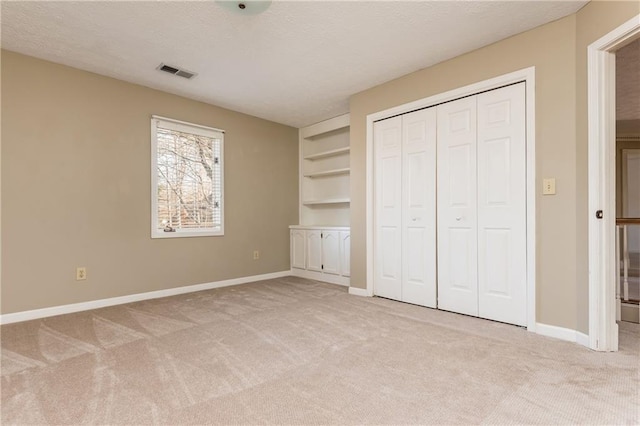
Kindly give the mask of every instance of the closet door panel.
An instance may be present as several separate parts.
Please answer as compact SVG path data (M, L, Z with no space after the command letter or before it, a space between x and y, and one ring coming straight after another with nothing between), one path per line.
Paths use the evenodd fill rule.
M518 325L526 325L526 170L525 89L524 82L478 95L478 241L479 247L478 266L479 316Z
M476 145L477 131L476 95L437 106L437 210L438 218L437 235L438 261L438 308L471 315L478 315L478 298L477 265L478 252L477 237L477 187L476 164L477 156Z
M375 156L374 163L375 185L374 203L375 207L375 220L374 227L375 231L374 288L374 294L401 301L402 288L401 229L402 216L402 117L395 117L374 123L374 148Z
M430 307L436 307L436 211L435 207L436 173L436 108L430 108L402 115L402 254L402 301Z

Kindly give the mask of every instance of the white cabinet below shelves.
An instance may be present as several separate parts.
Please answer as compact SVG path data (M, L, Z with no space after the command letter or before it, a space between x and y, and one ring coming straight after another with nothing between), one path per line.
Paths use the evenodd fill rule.
M332 231L326 230L321 232L322 238L322 272L329 274L339 275L340 270L340 262L339 239L339 231Z
M322 272L323 264L322 253L323 255L322 244L322 235L321 231L311 230L306 231L307 258L306 270Z
M343 285L349 285L350 265L350 231L348 227L318 227L292 226L290 230L291 252L291 271L292 275Z
M340 275L347 277L351 276L350 275L350 231L339 231L340 243Z
M298 229L292 229L290 233L291 243L291 267L304 269L306 264L306 244L305 231Z

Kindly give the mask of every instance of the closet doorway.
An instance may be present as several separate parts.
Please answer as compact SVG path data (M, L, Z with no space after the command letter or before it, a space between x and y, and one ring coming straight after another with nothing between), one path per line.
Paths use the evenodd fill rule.
M533 126L532 99L527 99L533 85L533 68L513 74L368 116L369 166L368 174L370 209L368 232L368 274L367 287L369 294L528 327L532 331L535 325L534 255L533 251L534 219L534 186L533 137L527 126Z

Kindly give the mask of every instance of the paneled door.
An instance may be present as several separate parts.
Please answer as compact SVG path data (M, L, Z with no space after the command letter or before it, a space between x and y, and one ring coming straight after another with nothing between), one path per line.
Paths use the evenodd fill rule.
M401 283L402 265L401 248L402 232L402 117L395 117L374 123L374 147L375 157L374 162L375 176L374 215L375 213L374 235L374 291L376 295L401 301L402 293Z
M374 123L375 177L375 240L374 293L379 296L430 307L436 307L436 211L435 206L436 166L436 112L434 107Z
M477 124L478 228L478 313L480 317L524 326L527 322L526 265L526 174L525 83L514 85L486 92L477 96Z
M402 288L401 301L436 308L436 210L435 206L436 194L436 108L429 108L402 115L402 122Z
M472 96L437 106L437 204L438 226L437 234L438 242L438 308L478 316L477 255L477 214L476 139L477 135L476 118L476 96Z

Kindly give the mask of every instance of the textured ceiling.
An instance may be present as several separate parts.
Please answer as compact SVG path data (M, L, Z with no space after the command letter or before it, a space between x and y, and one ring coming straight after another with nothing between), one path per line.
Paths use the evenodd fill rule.
M616 52L616 120L640 120L640 38L632 43L624 47Z
M265 13L253 16L242 16L211 1L143 2L95 2L1 1L2 44L3 48L199 100L296 127L304 126L347 112L349 95L573 13L587 1L389 1L301 1L291 2L275 1ZM190 81L155 70L161 62L197 72L198 76Z

